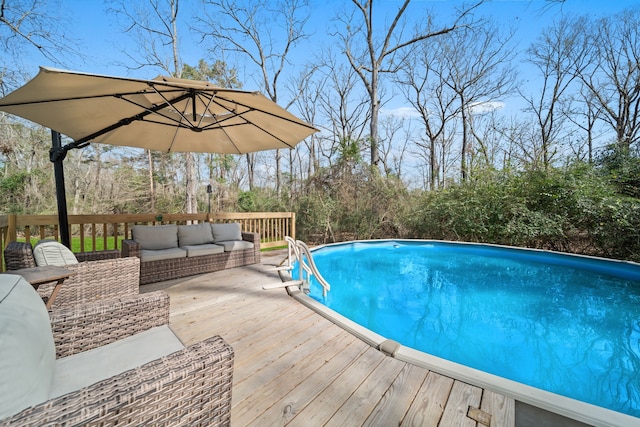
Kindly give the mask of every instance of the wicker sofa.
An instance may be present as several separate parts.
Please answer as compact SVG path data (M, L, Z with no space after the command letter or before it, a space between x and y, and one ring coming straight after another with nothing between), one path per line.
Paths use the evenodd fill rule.
M0 426L21 425L136 425L189 426L230 425L230 411L234 351L218 335L186 348L169 328L169 297L164 291L53 309L48 312L38 295L27 281L17 275L1 274L0 280L0 374L3 379L0 383Z
M202 223L190 225L136 225L132 227L132 239L122 240L122 258L140 257L140 285L253 264L260 262L260 233L241 232L240 225L236 223Z

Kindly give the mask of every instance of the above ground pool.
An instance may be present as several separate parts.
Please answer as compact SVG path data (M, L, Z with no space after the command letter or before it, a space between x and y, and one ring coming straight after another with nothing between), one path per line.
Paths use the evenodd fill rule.
M312 280L309 296L345 317L384 337L425 353L520 383L635 417L640 417L640 264L489 245L425 241L368 241L324 246L312 252L317 268L332 287L325 298L320 286Z

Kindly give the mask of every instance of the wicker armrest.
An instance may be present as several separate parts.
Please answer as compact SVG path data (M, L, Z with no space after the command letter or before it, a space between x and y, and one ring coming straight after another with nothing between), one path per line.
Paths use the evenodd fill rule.
M87 387L25 410L0 422L0 425L156 425L161 426L230 425L230 416L233 358L233 350L222 338L216 336L160 359Z
M140 253L140 245L135 241L131 239L126 239L122 241L122 257L138 257L139 259Z
M254 243L254 245L260 243L260 235L259 233L249 232L242 232L242 239L246 241L248 241Z
M169 296L163 290L139 295L107 300L67 307L55 308L49 312L56 349L57 357L62 357L101 346L135 334L153 327L169 324Z
M258 263L260 262L261 253L260 245L261 239L259 233L249 232L242 232L242 236L243 240L247 241L252 242L254 246L253 253L253 262Z
M83 262L103 260L109 259L120 258L121 254L119 250L100 250L102 251L84 252L75 253L76 258L79 262Z

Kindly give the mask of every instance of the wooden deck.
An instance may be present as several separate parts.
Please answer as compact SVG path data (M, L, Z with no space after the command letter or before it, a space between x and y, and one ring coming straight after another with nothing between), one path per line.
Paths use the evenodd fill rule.
M232 426L270 426L279 425L302 426L359 426L363 425L384 426L399 425L422 426L513 426L515 422L515 405L512 399L388 357L289 297L284 289L263 290L262 285L280 281L273 268L283 259L283 251L264 253L261 264L142 286L141 293L161 289L171 294L171 327L187 345L214 335L220 335L234 348L235 356L232 416Z

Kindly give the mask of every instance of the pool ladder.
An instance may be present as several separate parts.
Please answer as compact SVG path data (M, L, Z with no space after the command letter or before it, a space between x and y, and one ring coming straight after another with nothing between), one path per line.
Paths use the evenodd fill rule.
M330 286L323 277L318 270L313 259L311 252L306 244L300 240L295 240L288 236L284 236L288 246L288 255L286 260L286 264L276 267L276 271L287 271L291 273L294 267L296 260L299 264L299 279L285 282L273 285L265 285L262 289L270 289L291 286L298 286L303 292L308 293L309 289L311 276L315 276L317 281L323 287L323 296L326 296L328 291L330 290Z

